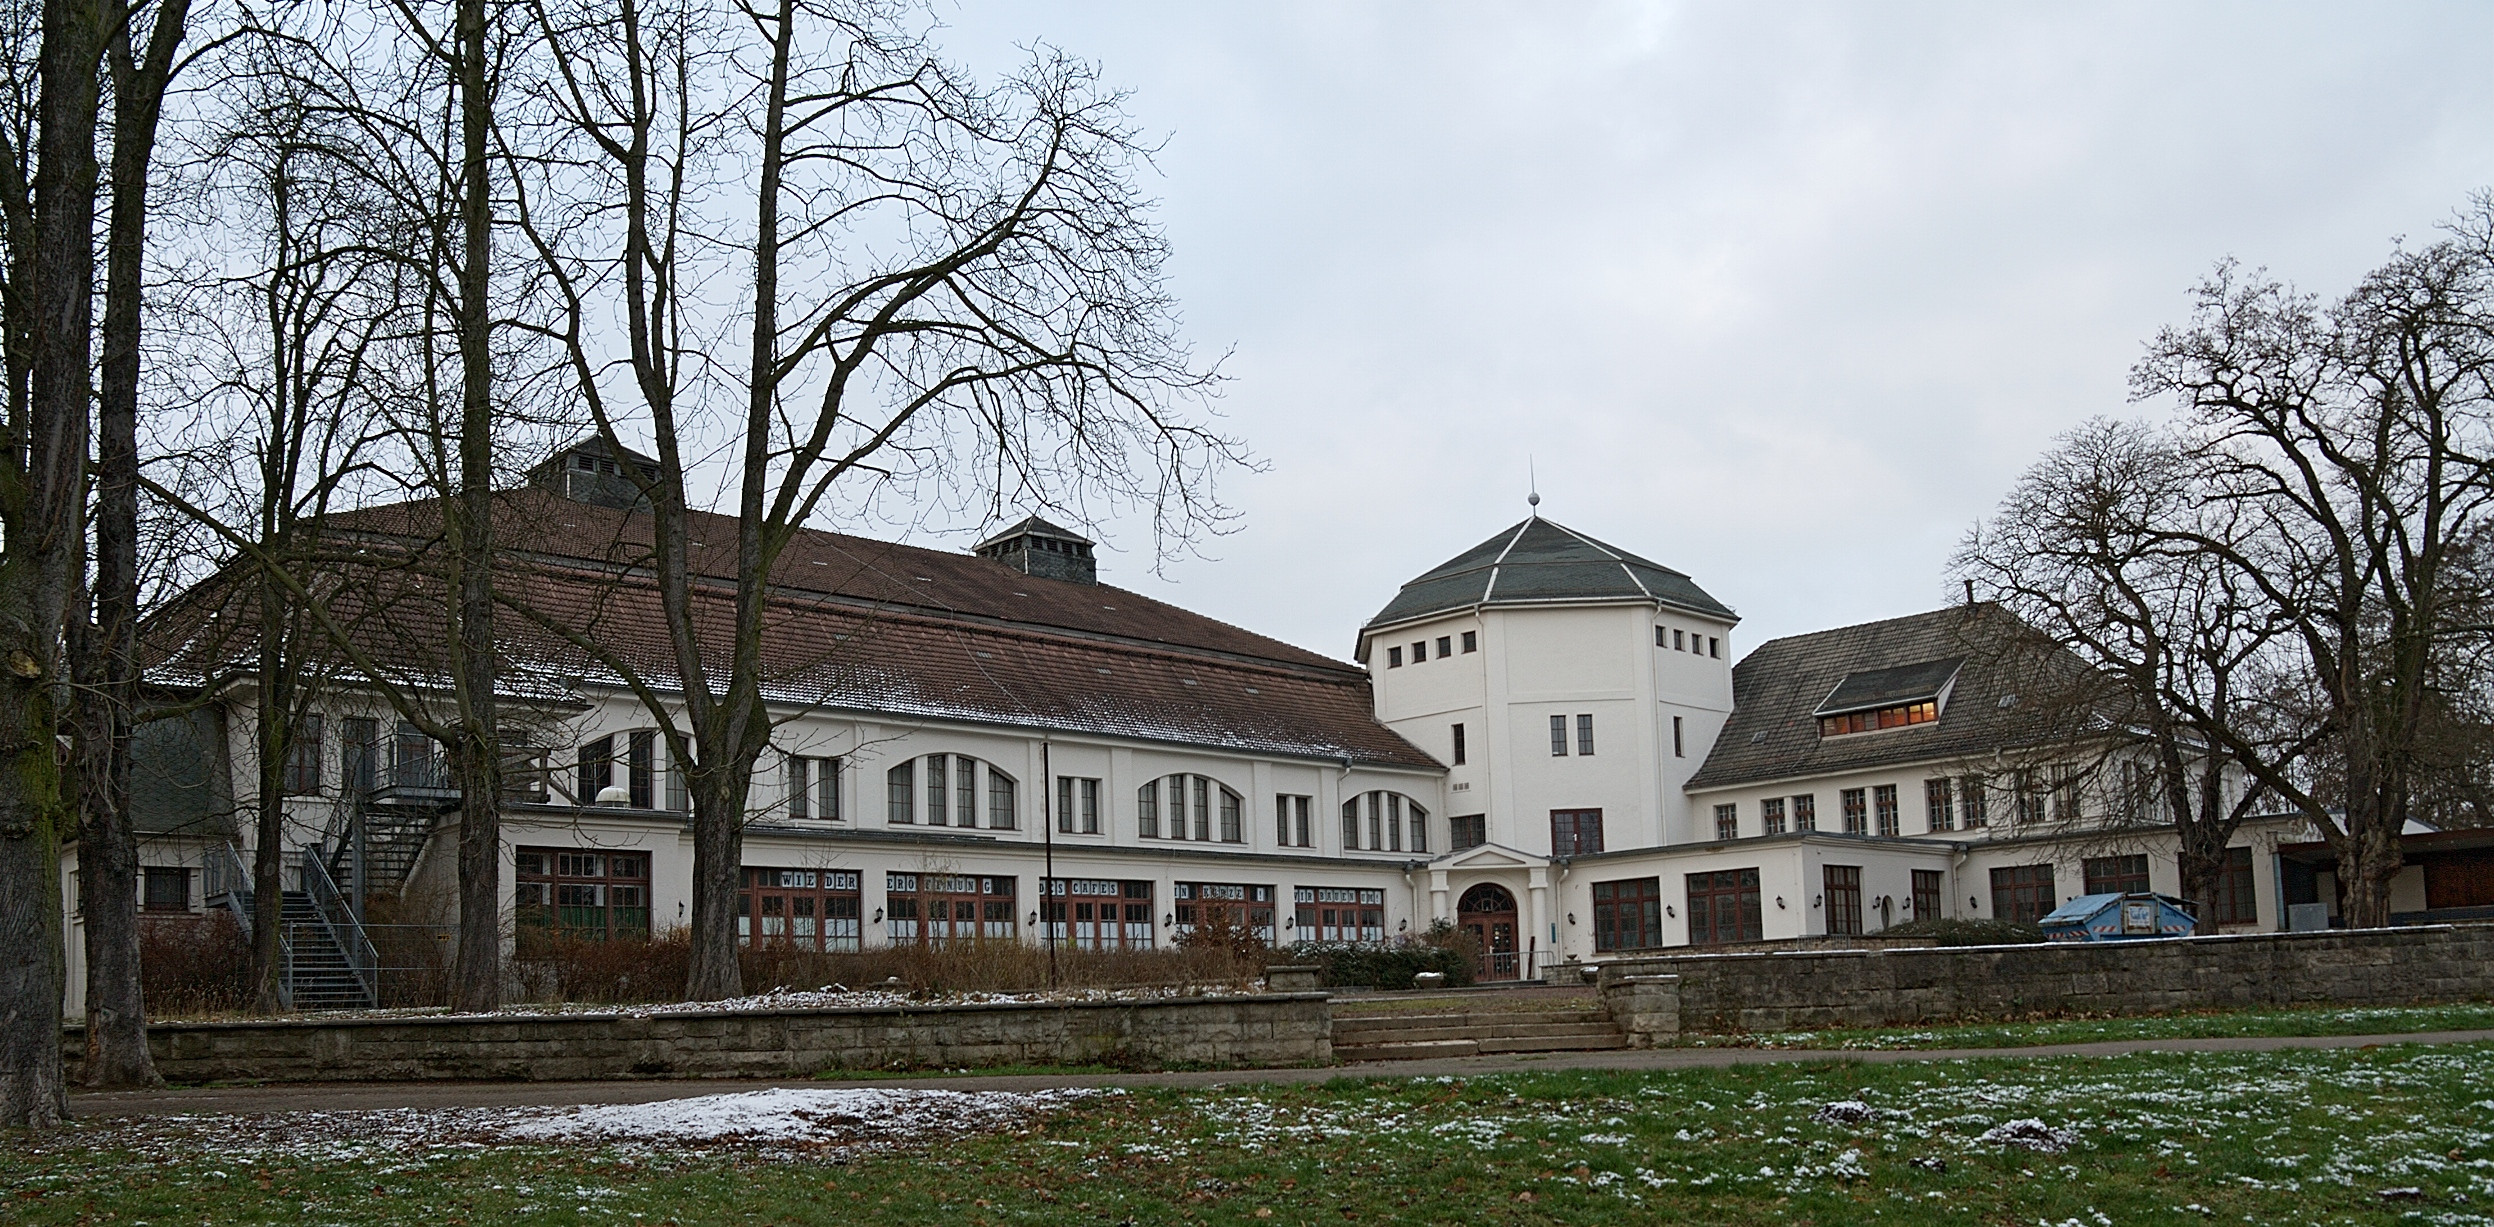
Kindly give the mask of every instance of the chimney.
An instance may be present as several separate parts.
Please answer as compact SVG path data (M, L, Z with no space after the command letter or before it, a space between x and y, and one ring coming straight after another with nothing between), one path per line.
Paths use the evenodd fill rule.
M1024 574L1085 585L1097 585L1093 542L1034 515L974 547L976 555L996 560Z

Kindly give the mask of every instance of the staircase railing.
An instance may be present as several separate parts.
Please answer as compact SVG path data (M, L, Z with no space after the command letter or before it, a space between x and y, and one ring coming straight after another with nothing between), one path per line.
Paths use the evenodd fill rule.
M212 906L222 905L234 916L246 937L252 932L254 896L251 874L237 847L230 841L217 844L208 852L203 872L205 899Z
M341 952L370 1002L378 1003L377 954L361 923L342 896L323 863L322 849L317 845L300 850L301 875L304 888L322 927Z

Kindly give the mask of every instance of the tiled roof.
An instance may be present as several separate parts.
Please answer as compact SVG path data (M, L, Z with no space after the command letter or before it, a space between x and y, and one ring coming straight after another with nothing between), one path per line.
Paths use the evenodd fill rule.
M911 719L993 723L1434 770L1436 762L1374 719L1367 677L1359 669L1130 592L1028 576L992 560L809 530L799 533L777 559L763 647L771 697L780 701ZM597 642L663 689L676 689L675 668L655 589L645 572L650 518L525 489L500 495L501 541L517 553L497 577L506 601ZM367 567L329 603L335 617L353 619L393 669L438 673L445 633L437 581L413 571ZM248 614L252 584L193 591L152 626L152 674L173 681L247 663L257 621ZM513 611L497 621L508 681L518 689L549 695L579 685L614 684L593 656ZM733 558L733 520L696 516L694 570L719 579L700 587L694 612L705 642L723 664L734 605L725 573ZM438 512L429 504L401 504L340 517L340 526L382 543L426 540Z
M1753 649L1733 670L1734 710L1703 764L1685 787L1697 790L1923 761L1971 758L2040 743L2056 732L2054 710L2063 705L2041 696L2067 692L2074 659L2039 646L2032 630L1993 604L1982 603L1774 640ZM1956 677L1937 722L1822 738L1816 718L1821 706L1858 681L1862 694L1936 691L1943 665ZM1842 711L1882 704L1846 703Z
M1687 575L1618 549L1536 515L1406 583L1396 597L1366 625L1373 629L1476 606L1562 602L1653 602L1729 621L1738 615L1698 587Z

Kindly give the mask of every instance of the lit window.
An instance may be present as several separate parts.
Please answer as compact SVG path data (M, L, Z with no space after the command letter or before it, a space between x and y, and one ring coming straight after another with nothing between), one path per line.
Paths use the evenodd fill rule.
M1821 736L1838 736L1933 722L1938 719L1938 706L1936 700L1925 700L1917 703L1897 705L1870 710L1821 717L1819 723Z

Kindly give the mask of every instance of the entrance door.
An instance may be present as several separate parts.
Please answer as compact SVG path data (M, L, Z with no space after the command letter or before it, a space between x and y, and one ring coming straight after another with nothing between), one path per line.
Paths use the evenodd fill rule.
M1458 902L1459 925L1472 936L1479 952L1474 976L1480 981L1512 981L1520 978L1517 907L1512 895L1502 887L1485 883L1469 888Z

